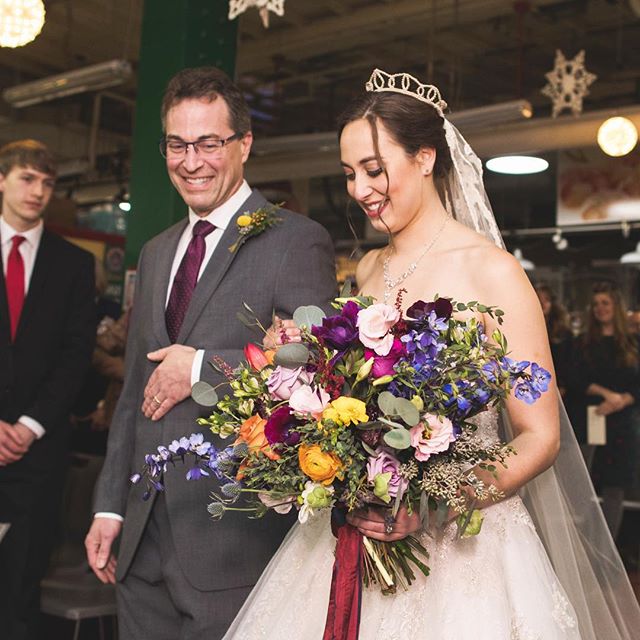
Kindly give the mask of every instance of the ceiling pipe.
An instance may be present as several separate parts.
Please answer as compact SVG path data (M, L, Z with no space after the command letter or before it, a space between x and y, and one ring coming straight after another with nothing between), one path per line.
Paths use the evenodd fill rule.
M623 116L630 119L640 131L640 104L628 107L583 113L577 117L570 115L553 118L537 118L504 125L497 124L481 129L460 126L461 131L477 154L483 158L506 154L532 154L574 148L596 147L597 132L602 122L613 115ZM277 180L341 175L337 136L334 131L259 140L254 143L254 154L247 165L247 179L256 184ZM450 119L455 122L453 114Z

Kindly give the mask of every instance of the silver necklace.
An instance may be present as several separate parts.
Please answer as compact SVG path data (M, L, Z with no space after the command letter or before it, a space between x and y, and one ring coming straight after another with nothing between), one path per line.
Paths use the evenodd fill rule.
M389 265L391 253L388 253L383 262L383 275L385 288L384 291L384 303L387 303L393 289L403 282L414 273L423 257L427 254L441 236L450 217L448 212L441 226L435 235L415 261L409 264L408 269L396 278L391 277L389 269Z

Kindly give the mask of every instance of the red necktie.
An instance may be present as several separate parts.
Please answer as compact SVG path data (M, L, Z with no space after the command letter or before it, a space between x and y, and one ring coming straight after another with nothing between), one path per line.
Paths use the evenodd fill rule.
M25 270L23 258L19 250L19 245L26 239L22 236L16 235L12 237L12 246L8 257L6 279L7 297L9 310L11 334L12 341L14 341L25 297Z
M165 320L167 329L171 342L175 343L186 313L198 279L198 275L206 250L205 237L215 229L214 225L206 221L201 220L194 225L192 238L176 273L165 313Z

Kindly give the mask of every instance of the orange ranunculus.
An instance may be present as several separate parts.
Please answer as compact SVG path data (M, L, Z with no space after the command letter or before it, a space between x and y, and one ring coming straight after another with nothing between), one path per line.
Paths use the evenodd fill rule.
M341 477L343 466L340 460L335 454L331 453L323 452L319 445L301 445L299 449L299 465L302 471L312 480L328 486L332 483L336 476Z
M260 451L273 460L277 460L280 456L272 450L267 440L264 432L264 428L266 424L266 420L257 415L255 415L245 421L241 426L238 440L244 441L249 447L252 452Z
M264 352L259 347L252 343L248 343L244 348L244 354L247 361L252 368L258 371L260 371L270 363L268 358Z

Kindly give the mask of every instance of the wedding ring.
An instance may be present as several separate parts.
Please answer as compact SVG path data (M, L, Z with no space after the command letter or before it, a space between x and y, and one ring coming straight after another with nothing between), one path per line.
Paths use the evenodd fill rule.
M163 404L162 403L162 401L161 401L154 395L152 399L153 401L159 405Z

